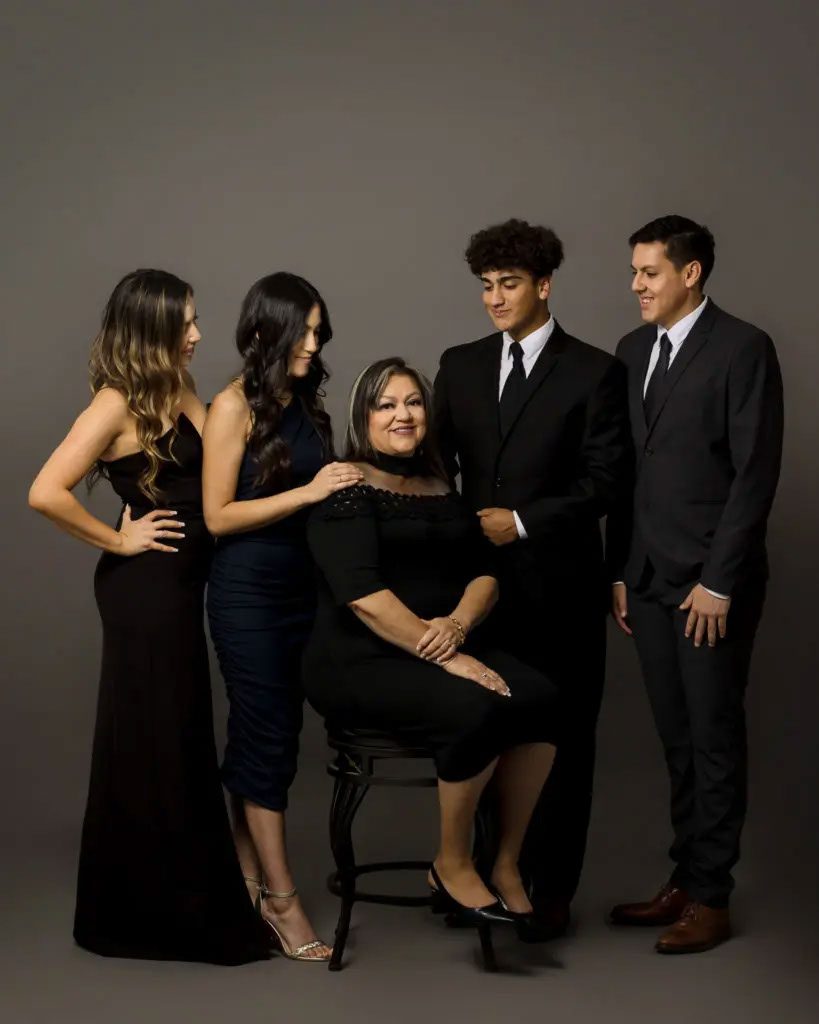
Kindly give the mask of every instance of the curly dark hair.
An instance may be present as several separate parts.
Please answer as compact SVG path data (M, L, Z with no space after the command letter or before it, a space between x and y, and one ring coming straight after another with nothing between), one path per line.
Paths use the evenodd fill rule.
M535 280L551 276L561 265L564 254L562 242L551 228L534 226L523 220L511 219L501 224L495 225L478 232L472 236L465 254L465 258L473 274L479 276L488 271L518 268L528 271Z
M656 242L664 243L666 256L678 271L693 261L699 262L701 267L700 283L703 287L713 268L715 260L715 240L709 229L686 217L678 215L666 215L651 221L630 236L628 243L632 249L635 245Z
M251 287L242 304L236 332L236 345L244 361L241 377L244 393L250 407L252 425L248 441L248 449L258 462L257 486L282 487L289 481L291 466L290 448L278 432L284 408L280 395L292 391L293 401L300 401L319 434L326 454L330 457L333 451L331 422L320 401L324 394L322 386L330 376L321 358L321 351L333 336L327 308L319 292L305 279L288 272L278 272L262 278ZM305 377L291 380L288 375L288 359L293 348L305 334L307 317L315 305L320 306L319 350L312 358L309 370Z

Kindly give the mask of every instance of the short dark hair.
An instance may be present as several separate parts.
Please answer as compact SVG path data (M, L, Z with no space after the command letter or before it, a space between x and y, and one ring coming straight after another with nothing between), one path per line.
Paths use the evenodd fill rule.
M510 219L503 223L489 227L472 235L464 256L473 274L479 276L487 271L511 268L520 268L529 272L535 280L550 277L561 264L564 256L563 245L554 231L548 227L534 226L521 219Z
M715 258L715 240L708 228L686 217L678 215L667 215L651 221L630 236L629 244L632 248L638 244L660 242L664 244L667 257L678 270L692 261L700 262L702 270L700 281L703 287L713 269Z
M432 387L426 376L410 365L401 357L390 357L371 363L358 376L351 389L343 458L347 461L371 462L375 455L375 450L370 440L368 427L369 413L376 407L392 376L405 375L415 380L423 402L426 418L426 434L417 451L421 475L438 477L446 482L447 477L437 445L433 415Z

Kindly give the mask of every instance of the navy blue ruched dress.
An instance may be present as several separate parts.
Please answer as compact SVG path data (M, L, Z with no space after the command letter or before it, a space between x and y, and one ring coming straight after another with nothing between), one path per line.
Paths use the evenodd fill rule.
M295 776L303 700L300 660L315 617L315 572L305 539L308 509L261 528L219 538L211 567L207 600L210 630L225 683L229 705L227 743L222 768L223 783L230 793L273 811L286 810L288 790ZM288 488L307 484L326 461L321 439L298 398L285 408L279 430L290 449L292 471ZM236 501L267 497L276 491L255 486L258 465L247 451L240 466Z

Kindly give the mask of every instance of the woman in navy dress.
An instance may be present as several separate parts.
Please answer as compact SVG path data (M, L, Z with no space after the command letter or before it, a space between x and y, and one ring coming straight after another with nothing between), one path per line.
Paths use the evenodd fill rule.
M164 271L140 270L125 276L111 295L91 355L92 400L40 472L30 491L30 504L70 534L102 550L94 580L103 637L102 663L89 789L81 843L74 931L76 943L101 955L238 964L267 957L267 936L249 907L230 831L215 751L203 602L212 542L203 522L201 491L202 448L200 433L206 415L187 369L200 338L191 286ZM116 528L96 519L71 493L88 471L105 476L123 502Z
M235 841L248 888L282 953L297 960L325 961L332 951L316 935L300 903L287 859L284 814L296 769L298 738L302 722L301 656L315 617L314 573L305 538L307 511L332 493L361 481L359 469L332 461L331 425L318 397L327 375L320 352L332 335L327 309L317 290L301 277L282 272L262 278L251 288L242 305L235 341L245 364L240 375L215 397L204 430L203 500L206 523L218 540L210 575L207 602L210 627L230 705L227 743L221 775L232 797Z

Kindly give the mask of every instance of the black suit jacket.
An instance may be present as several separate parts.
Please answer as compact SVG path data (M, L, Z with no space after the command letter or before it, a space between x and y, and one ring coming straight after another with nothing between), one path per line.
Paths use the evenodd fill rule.
M436 430L445 463L452 479L460 472L462 493L471 508L502 507L517 511L529 538L498 549L499 564L513 571L513 586L527 587L527 577L534 587L567 588L590 596L606 584L599 523L627 484L629 457L625 375L622 365L607 353L573 338L557 325L529 375L527 397L510 429L501 437L498 413L498 390L503 341L500 333L444 351L435 385Z
M782 379L773 342L763 331L722 311L710 299L671 365L664 383L659 409L652 423L647 423L643 412L643 386L657 327L644 325L622 338L616 353L628 372L630 420L635 452L635 481L632 500L622 504L608 522L607 549L610 577L638 587L649 559L659 591L679 598L697 581L714 591L731 595L744 581L768 576L765 543L766 524L780 472L783 425Z

